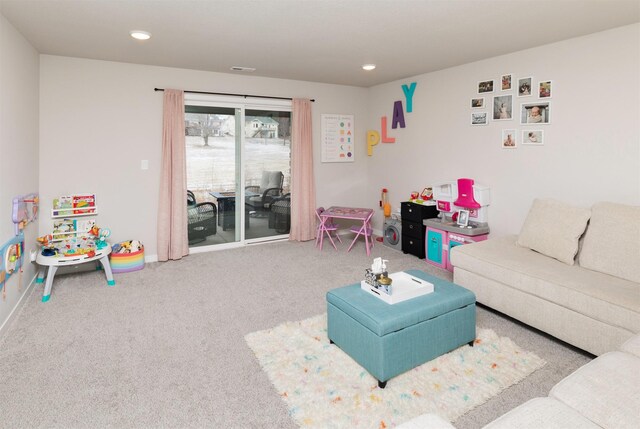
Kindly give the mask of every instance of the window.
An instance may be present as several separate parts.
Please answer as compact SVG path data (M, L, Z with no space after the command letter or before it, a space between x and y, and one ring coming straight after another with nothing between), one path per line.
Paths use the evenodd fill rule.
M263 105L223 101L185 99L185 123L187 166L187 189L193 193L196 204L205 203L216 205L215 226L203 229L189 228L191 247L268 240L288 234L290 222L290 201L289 197L291 162L291 125L290 102L280 105ZM197 213L195 206L190 213Z

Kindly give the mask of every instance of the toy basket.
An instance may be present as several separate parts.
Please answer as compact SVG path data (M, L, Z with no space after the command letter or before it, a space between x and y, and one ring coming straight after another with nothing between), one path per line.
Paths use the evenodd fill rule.
M145 261L144 258L144 245L140 251L129 253L110 253L110 264L113 273L124 273L131 272L143 269Z

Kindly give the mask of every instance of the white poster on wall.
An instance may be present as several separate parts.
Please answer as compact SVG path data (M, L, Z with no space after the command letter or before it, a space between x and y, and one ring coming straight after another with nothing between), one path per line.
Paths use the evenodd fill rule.
M354 140L354 115L332 114L321 114L321 141L322 147L321 162L354 162L355 143Z

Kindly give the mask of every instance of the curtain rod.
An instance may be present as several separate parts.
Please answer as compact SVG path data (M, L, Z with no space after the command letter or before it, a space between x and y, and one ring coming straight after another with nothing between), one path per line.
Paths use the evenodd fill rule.
M188 93L198 94L219 95L235 96L247 98L247 97L256 98L269 99L292 100L292 98L283 97L267 96L256 95L244 94L229 93L213 92L197 91L187 90L182 91ZM164 88L154 88L154 91L164 91ZM315 99L311 99L310 102L315 102Z

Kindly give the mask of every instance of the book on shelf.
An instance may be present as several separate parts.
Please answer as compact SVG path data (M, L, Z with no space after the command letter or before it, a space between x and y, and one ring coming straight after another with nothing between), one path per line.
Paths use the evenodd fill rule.
M69 213L73 206L73 196L59 196L53 200L53 215L55 216L61 214Z
M73 212L74 214L78 214L95 213L95 195L74 195L72 198L72 205L74 209Z
M95 225L95 219L76 219L78 220L74 220L74 224L75 230L78 234L85 233L89 232Z
M54 221L52 234L54 238L54 241L66 240L74 238L74 237L88 234L90 230L94 227L96 223L95 219L69 219L65 218Z
M69 239L74 237L76 232L74 219L60 219L53 222L53 230L52 234L55 240L60 240Z

